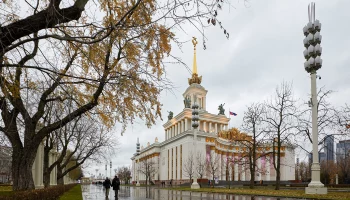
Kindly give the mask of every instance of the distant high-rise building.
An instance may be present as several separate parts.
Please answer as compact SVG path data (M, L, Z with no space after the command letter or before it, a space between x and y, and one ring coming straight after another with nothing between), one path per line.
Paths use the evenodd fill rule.
M336 153L337 159L345 159L345 157L349 157L350 155L350 140L344 140L342 141L338 141L340 142L336 144Z
M324 150L325 156L324 160L332 161L336 160L334 158L334 136L332 135L327 135L326 137L325 135L324 143L325 147L324 145ZM320 158L321 160L323 159L321 158Z

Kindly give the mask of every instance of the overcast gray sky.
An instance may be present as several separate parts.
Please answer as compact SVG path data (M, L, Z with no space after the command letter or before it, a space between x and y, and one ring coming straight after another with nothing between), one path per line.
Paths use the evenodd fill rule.
M310 93L310 78L304 69L303 46L303 38L302 27L308 22L307 11L307 5L312 1L302 0L249 0L247 4L241 0L232 2L232 7L225 6L219 16L222 23L230 34L230 39L226 39L221 29L217 27L206 28L207 49L203 50L199 33L191 27L186 28L187 33L179 32L176 36L182 40L191 40L192 36L196 36L200 42L197 51L198 74L203 76L202 85L208 90L207 99L207 111L216 114L219 103L225 103L226 114L230 110L235 112L239 115L231 119L231 126L240 127L246 106L253 102L262 101L272 96L277 85L284 81L293 82L293 87L296 98L307 100ZM328 89L336 91L330 98L330 102L336 106L342 106L350 99L350 77L349 62L350 42L349 33L350 29L349 16L350 0L318 0L316 4L316 17L322 24L321 32L323 52L322 57L324 66L317 72L323 79L317 80L318 88L324 86ZM136 149L136 141L139 137L141 145L146 146L148 142L153 143L156 136L160 142L164 141L164 133L162 125L166 122L168 111L173 111L176 116L183 108L183 101L182 94L188 86L187 78L191 75L183 65L168 65L167 70L167 76L174 84L175 88L173 92L166 91L162 93L161 100L163 107L162 113L164 121L158 120L156 125L149 129L139 120L128 128L124 136L120 136L118 125L114 134L119 138L119 150L111 159L113 163L113 169L118 166L131 165L131 158ZM188 65L192 68L193 50L192 42L188 42L180 50L174 45L172 53L182 59ZM95 175L95 169L100 169L99 173L104 171L104 163L100 164L90 164L85 170ZM301 151L297 151L302 160L305 156Z

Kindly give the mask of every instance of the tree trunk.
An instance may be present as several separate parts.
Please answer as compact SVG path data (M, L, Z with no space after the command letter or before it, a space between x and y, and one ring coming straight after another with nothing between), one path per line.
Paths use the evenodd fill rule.
M251 168L251 174L250 172L251 177L250 184L250 189L253 189L254 188L255 176L255 167L254 165L252 170Z
M59 167L57 167L57 185L64 185L64 176L62 176L62 169Z
M13 145L12 164L12 169L13 189L14 191L35 189L32 172L32 167L35 160L35 159L37 148L17 148Z
M276 174L276 185L275 190L279 190L280 188L280 162L281 155L280 148L281 150L280 134L278 136L278 142L277 155L277 159Z
M43 179L44 187L46 188L50 186L50 177L51 171L49 169L49 153L50 149L46 146L44 148L44 166Z

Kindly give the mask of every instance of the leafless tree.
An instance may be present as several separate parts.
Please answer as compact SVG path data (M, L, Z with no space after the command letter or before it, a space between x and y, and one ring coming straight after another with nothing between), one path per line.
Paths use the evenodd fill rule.
M323 86L319 90L317 94L318 98L317 112L318 134L319 140L319 144L321 144L326 135L335 130L337 121L337 116L338 112L328 101L329 96L334 92L330 90L325 90ZM299 132L304 136L312 143L312 109L309 105L310 101L302 106L301 112L298 118L298 125L297 127Z
M194 157L192 153L193 152L190 152L188 157L185 161L183 167L183 174L187 177L189 178L190 182L191 182L196 169L194 165Z
M299 166L298 166L296 175L299 177L297 178L304 182L308 182L311 178L310 164L308 162L304 161L300 162Z
M57 160L57 184L63 184L63 177L72 170L82 165L85 161L90 160L99 161L107 156L109 152L114 151L114 146L117 144L112 134L105 130L103 126L99 125L98 121L91 119L87 116L84 116L75 120L72 126L65 126L65 129L60 129L57 131L55 131L61 148L59 157ZM73 161L76 164L67 168L68 163Z
M348 104L344 104L346 105L342 107L342 108L338 110L336 117L336 126L338 130L339 133L346 137L350 136L350 107Z
M262 121L267 124L266 130L273 142L273 165L276 172L276 185L275 189L278 190L280 189L280 184L281 174L280 170L281 164L281 149L282 143L289 144L293 140L293 136L295 135L297 111L296 105L296 101L293 96L292 89L292 84L287 83L283 82L280 87L277 87L275 97L266 103L266 112L264 112L264 116L262 117ZM278 147L276 152L275 147ZM275 159L277 156L277 160Z
M206 163L206 170L208 174L212 177L212 182L215 183L215 178L218 174L219 175L220 166L219 165L220 159L221 159L219 154L217 154L213 151L210 151L210 156L207 158ZM213 183L213 186L216 185L214 184Z
M269 155L262 150L266 149L261 147L265 146L264 144L264 137L266 133L266 125L264 121L263 122L263 117L265 113L265 105L261 103L252 103L247 109L244 113L243 122L242 126L244 131L252 135L251 137L241 133L242 137L235 139L238 143L245 147L242 153L244 160L242 163L249 165L250 177L250 188L253 189L256 175L256 171L260 171L261 174L261 169L258 169L257 162L258 159L267 155ZM258 148L260 145L260 150L258 153Z
M125 182L123 183L125 184L129 184L129 182L131 175L131 171L130 167L125 166L121 166L123 167L119 167L116 171L118 172L116 172L121 181Z
M153 158L149 156L145 156L140 162L140 166L139 171L145 176L146 184L146 185L151 184L152 179L158 171L159 170L158 167L157 163Z
M206 161L205 156L204 156L198 152L196 158L197 164L196 162L197 166L195 166L195 169L198 176L198 178L202 179L204 176L206 169L205 171L206 167Z

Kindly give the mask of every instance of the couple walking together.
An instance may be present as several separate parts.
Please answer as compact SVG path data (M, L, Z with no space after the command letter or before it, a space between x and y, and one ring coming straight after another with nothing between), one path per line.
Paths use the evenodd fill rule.
M103 183L104 188L105 186L106 192L106 198L108 198L110 188L112 185L114 192L115 190L115 197L118 197L118 190L120 190L120 181L118 177L116 175L112 181L112 184L108 177L106 177L106 179Z

